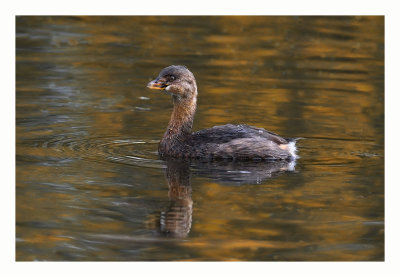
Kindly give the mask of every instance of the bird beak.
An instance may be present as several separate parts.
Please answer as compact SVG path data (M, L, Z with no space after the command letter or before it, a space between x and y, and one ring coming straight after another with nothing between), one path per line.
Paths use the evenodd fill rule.
M152 81L147 84L147 87L151 89L166 90L164 89L168 86L163 82L160 82L156 79Z

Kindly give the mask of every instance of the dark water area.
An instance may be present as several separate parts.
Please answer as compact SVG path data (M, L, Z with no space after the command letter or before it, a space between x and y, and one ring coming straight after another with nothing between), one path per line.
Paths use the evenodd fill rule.
M263 261L384 261L384 17L105 17L24 17L16 17L16 261L23 261ZM162 68L171 64L185 64L196 76L199 93L194 130L230 123L243 123L267 129L286 137L304 137L298 143L299 158L293 163L235 162L204 162L162 161L157 154L158 143L166 128L172 108L170 96L146 89L146 84L156 76Z

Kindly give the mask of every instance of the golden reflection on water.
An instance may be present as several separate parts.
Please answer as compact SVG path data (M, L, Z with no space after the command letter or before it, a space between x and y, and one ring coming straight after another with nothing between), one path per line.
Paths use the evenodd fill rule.
M383 17L252 17L17 17L16 24L16 137L17 141L16 194L16 260L372 260L384 260L383 120L384 86L384 22ZM191 166L173 175L191 177L181 186L168 177L168 164L157 160L156 149L170 116L171 102L168 96L146 90L145 84L168 64L185 64L194 72L199 88L198 109L194 125L195 130L226 123L245 123L268 129L288 137L305 137L298 143L300 157L294 170L276 175L257 165L248 166L239 174L223 165Z

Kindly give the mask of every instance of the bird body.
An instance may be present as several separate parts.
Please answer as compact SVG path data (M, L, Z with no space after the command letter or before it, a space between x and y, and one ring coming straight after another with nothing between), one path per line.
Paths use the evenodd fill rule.
M193 74L184 66L177 66L173 65L163 69L157 78L149 83L148 87L152 89L160 89L172 95L174 107L166 132L160 142L158 151L161 157L170 157L188 159L207 159L258 160L292 160L296 158L296 139L284 138L274 133L261 128L245 125L235 125L229 124L192 132L193 121L196 109L197 95L197 88L196 81Z

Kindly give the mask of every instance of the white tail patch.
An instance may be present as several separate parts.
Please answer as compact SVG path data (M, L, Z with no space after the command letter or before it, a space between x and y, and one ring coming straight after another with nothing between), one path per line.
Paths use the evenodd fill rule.
M296 159L298 156L296 155L297 149L295 145L296 142L294 141L292 141L287 144L282 144L278 146L283 150L284 150L288 151L291 155L292 157Z
M298 157L296 153L297 151L296 142L294 141L292 141L288 143L288 149L289 153L294 157L292 158L296 158Z

